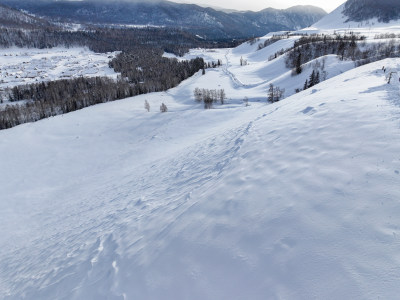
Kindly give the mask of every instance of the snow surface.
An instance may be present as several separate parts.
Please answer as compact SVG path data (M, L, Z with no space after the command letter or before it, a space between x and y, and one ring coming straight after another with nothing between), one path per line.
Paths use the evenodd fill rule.
M400 32L400 20L393 21L386 23L379 22L377 18L373 18L369 20L361 22L357 22L351 21L347 22L348 17L343 14L345 4L343 4L332 12L321 19L316 23L308 28L303 29L298 32L318 33L322 32L326 32L331 33L331 32L342 33L351 31L368 36L372 36L376 34L385 33Z
M283 40L255 53L254 45L245 44L236 49L222 49L213 51L193 50L190 55L202 54L210 60L222 59L222 68L207 69L204 76L199 73L168 92L150 94L95 106L71 113L0 131L0 168L2 172L0 202L0 299L331 299L396 299L400 292L400 219L400 112L399 59L389 59L355 69L333 56L325 57L329 78L338 75L312 88L272 105L265 104L269 82L279 82L290 96L308 75L290 76L281 58L268 63L268 56L288 42ZM215 89L224 88L228 97L226 105L215 105L215 109L205 110L192 99L195 87ZM389 85L381 66L394 73L394 79ZM158 108L163 101L168 107L168 113L160 114ZM250 64L241 68L238 62L243 55ZM147 113L143 107L146 98L152 109ZM249 97L250 107L241 104L244 97ZM316 60L305 67L310 73Z
M201 57L207 62L215 62L219 59L222 63L222 76L230 78L228 85L235 90L230 96L239 101L245 97L259 99L266 101L268 88L270 84L277 86L285 90L284 97L288 97L296 93L296 89L303 89L304 83L310 76L313 70L317 70L321 72L322 79L328 79L338 75L355 67L353 61L341 61L337 55L327 55L311 61L303 66L303 72L295 76L292 75L292 70L285 66L285 55L269 61L269 57L274 55L278 50L290 48L300 36L295 36L288 39L283 39L257 51L258 44L271 37L271 34L261 38L256 44L245 43L233 49L192 49L188 54L181 58L177 57L172 54L164 53L165 57L181 59L191 59L197 57ZM209 87L215 89L227 87L214 80L208 81L207 79L205 83L199 82L199 88L205 88ZM241 66L240 63L241 58L247 61L247 65ZM375 42L375 40L368 40L368 42Z

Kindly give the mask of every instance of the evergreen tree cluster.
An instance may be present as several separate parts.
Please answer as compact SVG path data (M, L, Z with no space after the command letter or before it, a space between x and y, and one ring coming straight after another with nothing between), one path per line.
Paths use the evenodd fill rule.
M74 31L67 31L48 26L43 28L31 30L11 28L0 28L0 47L6 48L15 47L22 47L43 49L61 46L68 47L85 46L94 51L103 53L117 51L135 51L138 47L145 46L155 48L181 56L191 48L203 47L208 48L237 46L240 41L222 40L217 42L199 39L193 35L179 29L146 27L147 28L106 28L90 27L86 30Z
M310 75L309 79L306 80L304 84L303 90L305 90L312 87L317 84L320 83L320 72L318 71L313 70L311 75Z
M162 57L163 52L159 49L155 48L144 47L128 52L123 52L117 55L109 64L116 72L121 73L122 78L127 78L129 83L140 87L141 93L146 93L170 89L171 88L176 86L182 81L193 75L198 71L203 68L205 64L203 58L198 58L187 61L178 61L177 59L173 59Z

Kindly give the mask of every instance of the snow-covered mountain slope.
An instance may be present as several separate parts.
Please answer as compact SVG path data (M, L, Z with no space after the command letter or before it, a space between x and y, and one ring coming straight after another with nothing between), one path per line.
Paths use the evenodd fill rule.
M55 26L45 20L26 14L20 11L4 5L0 3L0 28L4 27L11 28L16 28L33 29L47 27L47 28Z
M327 30L339 32L342 30L354 30L358 31L362 30L367 32L372 30L372 31L377 29L390 32L400 30L400 20L393 20L387 23L380 22L377 17L372 18L365 20L357 21L349 19L349 17L344 14L345 4L343 4L332 12L321 19L316 23L308 28L307 28L302 31L325 31Z
M349 21L361 21L368 20L372 18L376 18L380 22L386 23L390 21L400 20L400 2L396 0L382 0L378 1L374 0L346 0L345 7L343 13L347 16Z
M128 1L124 0L106 1L83 0L79 1L27 0L2 0L2 2L15 8L25 10L38 15L57 20L61 19L71 21L75 23L89 23L115 25L147 25L180 28L200 36L214 39L239 38L246 38L256 35L263 35L271 31L299 29L314 23L326 14L325 10L312 6L297 6L282 10L270 8L257 12L247 11L225 12L192 4L176 3L162 0L154 1Z
M99 105L72 113L0 131L0 167L2 171L0 202L0 299L380 299L394 299L399 295L400 209L400 146L399 59L389 59L348 71L307 90L272 105L265 104L269 81L268 68L275 68L290 94L305 78L289 77L280 58L267 63L267 56L288 41L282 40L255 53L256 45L244 44L239 49L211 51L195 50L211 59L223 59L224 67L207 70L204 76L197 74L172 90ZM224 88L228 97L226 105L205 110L192 99L195 87L212 89ZM328 72L341 68L336 57L327 57ZM157 109L162 102L169 107L168 113L160 114ZM151 105L150 113L145 112L142 104L146 98ZM239 67L239 60L244 55L249 65ZM250 107L240 103L244 96L250 99ZM392 84L387 84L386 74L393 72Z

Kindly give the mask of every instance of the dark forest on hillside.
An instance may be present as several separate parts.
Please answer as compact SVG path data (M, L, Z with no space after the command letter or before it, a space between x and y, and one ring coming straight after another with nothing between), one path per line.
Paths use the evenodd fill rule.
M359 22L367 20L374 18L377 18L379 22L383 22L387 23L393 20L400 19L400 1L398 0L348 0L345 5L343 13L347 16L349 21L355 21Z
M143 28L129 28L125 29L117 28L99 28L95 27L80 31L70 31L55 29L49 26L48 28L27 30L28 29L0 28L0 47L8 48L13 46L44 49L60 46L70 47L79 46L85 46L96 52L127 51L132 51L136 49L140 46L149 46L181 56L191 48L202 47L208 48L225 47L234 47L243 41L237 40L204 40L178 29L155 28L151 27Z

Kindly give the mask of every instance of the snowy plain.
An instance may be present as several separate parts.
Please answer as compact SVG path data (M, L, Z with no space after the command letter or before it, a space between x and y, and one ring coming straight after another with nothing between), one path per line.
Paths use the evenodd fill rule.
M19 85L50 81L62 79L67 79L76 78L81 76L86 77L105 76L117 78L118 74L108 65L109 61L116 56L117 52L107 53L96 53L86 48L68 48L56 47L58 48L44 49L12 48L0 49L0 91ZM7 101L7 96L3 93L4 95L0 94L3 101Z
M281 58L268 63L268 57L289 41L283 40L256 52L257 45L244 44L235 49L206 50L193 49L188 57L202 55L210 60L222 59L223 67L207 70L203 77L200 72L167 92L150 94L99 105L0 132L0 168L2 172L0 206L0 299L7 299L265 299L396 299L400 292L400 204L400 59L388 59L355 69L352 63L339 61L336 57L325 57L328 80L295 95L294 89L302 85L316 62L311 62L300 76L292 76ZM214 89L224 88L228 98L226 104L207 111L192 98L195 87ZM275 104L266 104L269 82L286 88L287 98ZM394 75L389 85L382 65ZM170 110L160 114L158 107L164 102ZM143 106L145 98L151 105L149 114ZM240 66L240 57L247 58L249 65ZM249 98L249 106L243 105L244 96Z

